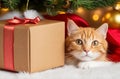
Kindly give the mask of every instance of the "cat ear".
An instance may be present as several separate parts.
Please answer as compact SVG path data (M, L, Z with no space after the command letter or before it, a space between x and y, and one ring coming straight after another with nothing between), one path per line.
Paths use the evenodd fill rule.
M75 23L73 20L69 19L68 18L67 27L68 34L69 36L73 33L75 33L73 32L79 29L79 28Z
M107 34L108 29L108 25L109 24L105 23L103 24L97 29L96 30L96 31L104 36L105 39Z

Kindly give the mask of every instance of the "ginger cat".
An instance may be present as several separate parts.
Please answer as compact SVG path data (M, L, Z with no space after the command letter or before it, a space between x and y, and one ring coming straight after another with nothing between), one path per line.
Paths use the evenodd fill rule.
M107 51L108 45L106 40L106 36L108 28L108 24L106 23L105 23L98 28L97 29L89 27L78 27L73 21L69 19L67 24L68 36L66 39L66 64L71 64L84 69L89 68L103 66L112 64L113 63L109 61L106 56L107 56Z

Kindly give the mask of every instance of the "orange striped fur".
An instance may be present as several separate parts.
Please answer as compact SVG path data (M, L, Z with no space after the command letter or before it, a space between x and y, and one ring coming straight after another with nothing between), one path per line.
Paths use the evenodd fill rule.
M79 58L79 56L76 56L77 54L81 56L80 57L82 57L81 55L84 55L81 53L85 53L86 51L89 52L90 50L90 54L92 51L91 58L93 59L89 59L88 57L88 61L101 61L108 61L107 56L106 58L107 54L107 50L108 46L106 39L105 41L104 32L102 35L102 33L104 29L105 25L102 25L102 29L103 27L102 31L101 28L98 28L98 30L94 28L88 27L78 27L73 21L69 20L68 23L68 37L66 39L66 63L69 64L75 64L75 65L80 62L82 62L80 61L87 61L85 58L86 57L83 57L84 59L82 60L82 58ZM79 40L83 42L81 44L78 40L77 42L75 41L79 39ZM95 53L96 58L92 58L92 54L94 56ZM78 53L74 56L74 52L75 54L76 52ZM100 31L102 32L99 32Z

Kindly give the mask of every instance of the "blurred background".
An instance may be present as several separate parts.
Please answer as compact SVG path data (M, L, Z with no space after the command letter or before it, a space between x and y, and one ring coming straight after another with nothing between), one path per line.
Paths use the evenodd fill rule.
M94 27L98 27L100 25L104 22L105 22L109 23L110 27L117 28L119 28L120 26L120 0L0 0L0 16L2 16L7 13L11 11L16 11L16 10L21 12L25 12L23 11L31 9L37 10L37 11L42 14L46 14L51 16L55 16L56 15L68 13L75 14L79 15L81 17L88 22L90 26Z

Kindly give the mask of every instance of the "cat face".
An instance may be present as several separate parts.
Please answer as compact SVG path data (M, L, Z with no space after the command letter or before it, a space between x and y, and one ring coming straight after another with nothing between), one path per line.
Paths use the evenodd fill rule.
M106 56L107 47L107 43L106 40L105 40L108 27L107 24L105 24L101 25L98 29L90 28L91 27L87 28L79 27L71 20L68 20L68 28L67 26L68 32L68 36L66 40L66 48L67 52L73 56L81 61L88 61L97 60L101 59L101 58Z

